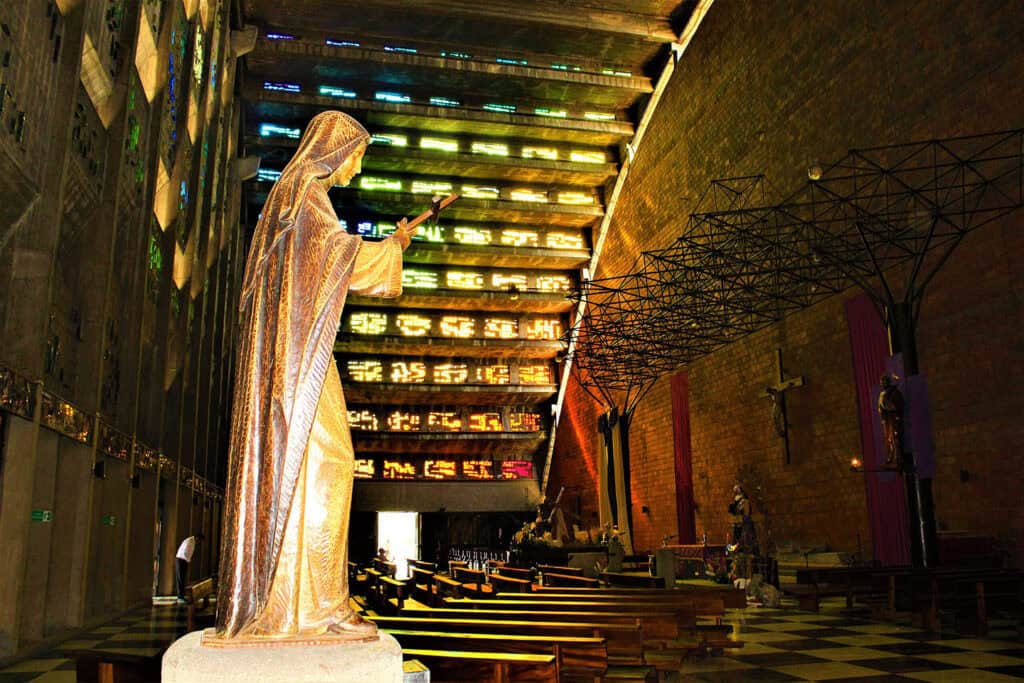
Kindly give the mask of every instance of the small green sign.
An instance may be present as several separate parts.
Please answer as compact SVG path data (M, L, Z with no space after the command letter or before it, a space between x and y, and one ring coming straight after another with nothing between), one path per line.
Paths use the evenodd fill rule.
M31 520L34 522L52 522L52 510L34 509L31 512Z
M102 524L106 526L110 526L112 527L116 525L116 516L112 515L104 515L102 518Z

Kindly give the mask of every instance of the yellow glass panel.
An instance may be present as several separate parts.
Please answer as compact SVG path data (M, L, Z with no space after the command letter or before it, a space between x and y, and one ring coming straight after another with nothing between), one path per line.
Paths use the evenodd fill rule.
M433 382L437 384L461 384L467 381L469 374L468 365L460 363L443 363L436 365L433 369Z
M564 249L585 249L585 243L582 235L574 233L552 232L548 232L545 237L546 245L549 248Z
M497 143L473 142L470 150L475 154L480 154L496 156L509 156L509 150L507 144Z
M491 385L505 385L510 383L510 372L508 364L494 364L496 365L482 366L475 368L475 380L480 383Z
M398 314L396 317L396 323L401 334L408 337L417 337L429 335L431 330L432 322L429 317L415 314Z
M417 361L394 361L391 365L390 381L397 383L409 383L416 384L425 382L427 372L425 363Z
M426 181L416 180L412 182L411 193L428 194L442 193L446 194L452 192L453 188L452 183L441 181Z
M453 460L425 460L423 478L438 480L454 479L457 475L457 463Z
M492 274L492 288L504 289L512 285L522 289L526 288L529 280L525 274L511 273L503 273L497 272Z
M387 315L383 313L371 312L355 312L350 317L350 328L352 332L356 334L377 335L383 334L387 328Z
M534 203L548 203L548 197L546 192L524 188L512 190L510 195L512 200L516 201Z
M462 463L463 476L468 479L479 480L490 480L494 478L493 469L493 461L489 460L464 460Z
M591 205L595 203L595 197L589 193L579 192L575 192L563 191L558 193L558 203L565 205Z
M401 432L416 431L420 431L422 424L422 419L420 415L403 411L394 411L387 416L387 426L389 431Z
M375 463L372 459L356 459L354 475L356 479L370 479L374 478L376 472Z
M437 150L447 152L457 152L459 148L459 144L457 140L428 137L425 137L420 140L420 149Z
M513 339L519 338L518 319L494 318L487 318L484 322L484 338Z
M438 288L438 273L434 271L430 271L405 268L402 272L402 283L403 287L434 289Z
M440 323L441 336L460 338L471 338L475 336L475 319L465 316L442 316Z
M541 423L540 414L529 412L514 412L509 414L509 423L510 431L521 432L532 432L541 431L542 427Z
M433 411L428 413L427 425L428 429L435 431L452 432L459 432L462 428L462 422L457 413L453 412L447 412Z
M448 288L468 290L478 290L483 289L484 283L483 274L469 271L447 271L446 276L446 283Z
M571 281L568 276L554 275L543 275L537 277L536 286L539 291L550 292L569 291L571 288Z
M581 163L604 163L607 159L604 152L596 151L580 151L572 151L570 155L570 161Z
M527 340L556 340L560 338L562 334L562 325L560 319L554 319L536 318L527 322L526 327Z
M348 410L348 416L349 424L352 429L356 430L375 431L379 430L379 422L375 413L369 410Z
M471 432L499 432L504 431L501 414L496 412L486 412L484 413L473 413L469 415L468 430Z
M383 366L380 361L372 360L349 360L347 363L349 377L354 381L361 382L383 382Z
M489 199L500 199L500 191L497 187L469 185L462 185L461 190L462 195L468 198Z
M522 148L522 157L526 159L537 158L549 160L553 161L558 159L558 150L553 148L545 147L527 146Z
M405 480L414 479L416 475L416 468L414 463L406 461L386 460L383 463L382 473L384 479L395 480Z
M534 231L515 229L506 229L502 231L500 240L502 245L518 247L538 247L538 233Z
M456 226L453 233L455 241L462 244L483 245L490 244L492 239L492 233L490 229L475 228L463 226Z
M550 366L546 364L540 365L524 365L519 367L518 375L520 384L529 385L545 385L554 383L552 370Z

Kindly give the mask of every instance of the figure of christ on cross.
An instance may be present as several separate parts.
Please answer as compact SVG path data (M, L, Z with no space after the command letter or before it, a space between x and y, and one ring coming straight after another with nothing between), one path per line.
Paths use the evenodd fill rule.
M793 388L804 386L804 378L801 376L785 379L782 358L782 351L779 347L776 351L777 382L765 388L761 396L766 397L771 401L773 422L777 433L784 440L785 458L786 465L791 463L790 445L788 438L788 427L785 392Z

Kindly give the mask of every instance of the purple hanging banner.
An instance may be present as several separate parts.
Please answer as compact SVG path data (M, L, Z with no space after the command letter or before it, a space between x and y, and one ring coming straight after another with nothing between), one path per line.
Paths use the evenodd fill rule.
M878 396L880 392L879 379L884 372L894 372L901 376L902 362L888 356L888 344L885 329L871 300L863 293L847 302L846 309L852 355L860 429L861 452L860 456L866 470L881 469L885 459L881 423L877 410ZM910 563L910 547L905 486L901 476L897 473L869 471L862 475L864 480L874 559L885 565L905 565Z

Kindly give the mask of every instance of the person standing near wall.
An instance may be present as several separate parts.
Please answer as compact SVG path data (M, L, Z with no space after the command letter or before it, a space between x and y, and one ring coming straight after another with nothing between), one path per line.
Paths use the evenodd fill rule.
M178 600L183 603L185 599L184 591L189 579L189 565L193 556L196 546L204 540L203 534L198 534L187 538L179 545L176 555L175 574L175 582Z

